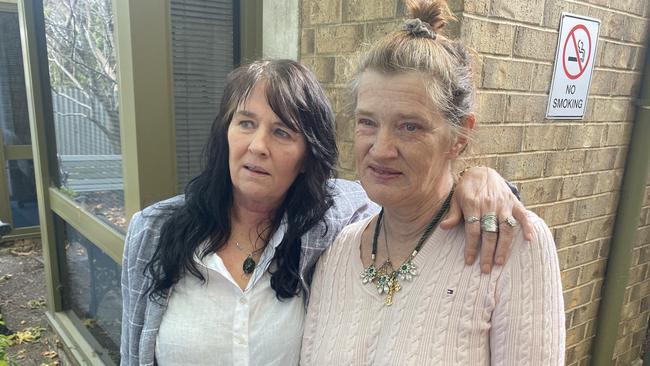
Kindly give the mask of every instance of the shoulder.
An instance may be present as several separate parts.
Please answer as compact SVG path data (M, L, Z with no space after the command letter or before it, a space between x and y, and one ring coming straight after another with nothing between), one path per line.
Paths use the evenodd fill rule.
M154 219L158 217L168 217L172 213L181 207L185 204L184 195L178 195L155 203L145 208L137 214L144 218Z
M343 179L330 179L328 182L328 187L333 200L333 205L326 212L322 221L308 232L305 237L306 245L310 247L315 247L324 248L330 245L342 228L351 223L359 221L372 215L379 211L379 207L369 199L362 187L359 183Z
M162 227L172 214L184 204L184 195L179 195L153 204L134 214L130 221L126 237L124 253L125 260L131 258L136 258L141 259L150 258L153 254L153 250L158 239Z
M519 226L514 237L510 257L504 267L504 270L510 272L526 269L526 271L532 270L545 272L550 271L559 271L556 247L552 234L549 228L543 220L533 212L528 211L527 215L533 227L533 239L527 242L523 237L522 229Z
M374 215L348 225L343 228L338 234L333 243L326 251L324 255L326 257L337 257L341 255L347 256L352 248L359 248L355 243L359 243L362 235L369 223L374 217Z
M159 230L163 223L177 210L184 204L184 195L179 195L174 197L155 203L134 214L129 224L129 233L132 235L142 230Z
M338 236L341 239L337 239L337 241L341 240L342 241L348 241L353 239L362 235L369 223L376 215L372 215L365 218L356 222L350 224L344 227L341 231Z
M527 215L533 227L533 231L534 235L530 242L525 241L523 238L523 233L521 227L518 227L517 234L518 240L524 244L528 244L532 248L540 248L551 249L555 250L555 243L551 232L549 228L543 220L543 219L531 211L527 211Z
M356 214L361 216L360 218L366 217L378 211L379 207L369 199L365 191L359 182L342 179L330 179L329 182L330 191L334 200L334 204L326 214L326 218L333 220L347 220Z

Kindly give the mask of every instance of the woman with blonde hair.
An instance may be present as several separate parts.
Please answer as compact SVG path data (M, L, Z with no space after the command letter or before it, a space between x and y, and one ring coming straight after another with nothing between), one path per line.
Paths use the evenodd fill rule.
M471 59L469 51L461 42L448 39L438 34L449 18L449 9L444 1L406 1L414 18L406 21L404 27L374 44L361 61L351 87L356 127L354 146L358 176L370 199L382 206L380 213L345 227L319 261L315 270L301 353L302 365L564 365L564 312L559 267L552 235L543 221L532 213L527 215L534 228L533 240L525 240L517 220L500 212L492 212L480 217L467 217L464 225L445 231L437 226L446 215L457 182L452 173L452 164L465 148L476 122L472 109L474 89L471 79ZM514 237L508 261L488 274L482 273L479 263L467 267L464 262L465 229L486 231Z

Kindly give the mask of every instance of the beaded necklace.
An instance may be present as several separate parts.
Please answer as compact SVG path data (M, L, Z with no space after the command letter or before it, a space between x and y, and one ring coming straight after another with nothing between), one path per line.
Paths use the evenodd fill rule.
M393 302L393 295L402 289L399 281L411 281L417 274L417 268L413 261L416 256L439 222L447 212L449 208L454 190L453 185L452 188L439 210L425 229L422 235L418 241L413 251L399 267L396 271L392 265L389 256L383 264L378 268L376 266L377 243L384 211L383 207L379 214L375 227L373 236L371 257L372 262L360 275L363 284L374 283L379 294L386 294L385 305L390 306Z

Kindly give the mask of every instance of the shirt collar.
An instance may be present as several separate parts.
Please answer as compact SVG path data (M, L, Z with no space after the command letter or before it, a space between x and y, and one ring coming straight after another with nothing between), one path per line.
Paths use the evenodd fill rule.
M269 240L267 245L262 254L257 267L263 267L265 272L269 263L273 258L277 247L281 244L287 229L287 215L285 214L280 224ZM200 244L194 254L194 258L195 262L209 269L214 269L214 260L213 256L217 253L212 253L203 258L199 256L206 248L208 244L207 240Z

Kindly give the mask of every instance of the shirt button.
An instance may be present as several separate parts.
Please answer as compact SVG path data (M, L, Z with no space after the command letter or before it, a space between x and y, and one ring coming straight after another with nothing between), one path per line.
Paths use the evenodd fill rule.
M247 303L247 300L243 297L239 299L240 305L241 303L243 305Z

